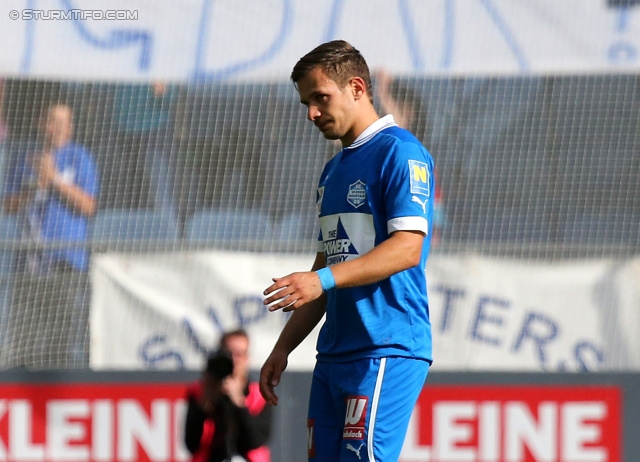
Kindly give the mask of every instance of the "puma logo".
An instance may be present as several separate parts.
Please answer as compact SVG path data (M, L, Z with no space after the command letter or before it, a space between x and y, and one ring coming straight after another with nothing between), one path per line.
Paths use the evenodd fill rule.
M349 443L347 443L346 448L347 449L353 451L357 456L360 461L361 459L360 451L364 444L365 443L361 443L359 447L357 449Z
M428 198L423 201L421 201L418 197L414 195L411 199L412 202L415 202L421 205L424 213L426 214L426 207L428 202Z

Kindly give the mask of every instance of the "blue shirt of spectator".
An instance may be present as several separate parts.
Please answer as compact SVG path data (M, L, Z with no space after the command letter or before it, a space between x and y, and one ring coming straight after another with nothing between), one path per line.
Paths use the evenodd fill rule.
M20 214L20 219L24 236L39 242L83 242L87 239L88 225L88 217L77 212L58 194L51 189L37 189L31 202ZM74 184L93 197L97 197L99 186L99 177L96 165L88 151L82 146L73 142L69 142L54 151L55 166L59 174L59 181L63 183ZM77 271L87 271L89 264L89 251L83 247L68 247L61 246L43 252L39 259L39 270L46 273L58 262L66 262ZM18 193L36 182L36 174L28 156L22 156L12 164L9 172L6 191L8 195Z

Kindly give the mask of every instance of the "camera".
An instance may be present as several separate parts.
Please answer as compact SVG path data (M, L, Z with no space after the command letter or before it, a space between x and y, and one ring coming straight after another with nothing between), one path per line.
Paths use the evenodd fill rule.
M206 368L206 372L216 379L221 380L232 374L233 370L233 362L230 356L223 352L217 352L208 357Z

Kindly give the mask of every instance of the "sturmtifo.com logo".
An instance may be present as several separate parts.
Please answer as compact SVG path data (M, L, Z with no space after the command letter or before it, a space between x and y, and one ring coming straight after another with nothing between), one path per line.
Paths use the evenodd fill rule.
M60 10L44 10L24 9L22 10L10 10L9 15L10 19L15 20L21 19L22 20L80 20L138 20L138 10L90 10L82 9Z

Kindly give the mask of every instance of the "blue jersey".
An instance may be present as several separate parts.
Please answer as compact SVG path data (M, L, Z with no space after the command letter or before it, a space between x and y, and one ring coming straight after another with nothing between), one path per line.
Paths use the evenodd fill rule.
M54 241L67 242L85 242L88 229L88 219L72 210L65 201L51 191L39 190L21 218L25 238L32 239L38 242ZM63 182L74 184L93 197L97 196L99 185L97 168L89 153L81 145L69 143L54 152L56 167ZM81 247L73 247L45 251L39 263L39 270L45 272L56 261L65 261L79 271L87 271L89 264L89 255L87 250ZM8 177L7 194L20 192L29 182L34 182L36 175L26 157L20 157L13 166Z
M327 163L319 181L317 196L320 226L319 250L324 252L328 266L359 257L384 241L395 231L422 231L425 235L420 264L374 284L351 288L334 289L327 292L326 320L320 331L317 347L319 361L350 361L365 358L379 358L393 356L432 360L432 345L425 268L429 251L434 192L433 161L427 150L411 133L397 126L390 115L380 119L365 130L352 145L344 149Z

